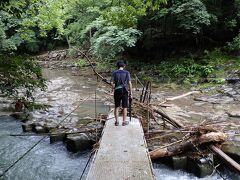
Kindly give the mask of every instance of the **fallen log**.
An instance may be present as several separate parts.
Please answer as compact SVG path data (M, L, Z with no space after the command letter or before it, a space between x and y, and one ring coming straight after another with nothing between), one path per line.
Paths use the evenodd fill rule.
M158 124L160 123L157 122L157 118L155 117L153 109L149 106L150 107L148 107L142 103L141 103L137 101L133 101L133 103L140 106L144 109L149 111L151 118Z
M82 57L83 55L89 63L95 75L97 75L97 77L99 77L103 82L112 87L112 86L111 82L107 81L107 79L105 78L100 74L96 71L96 69L93 64L89 57L83 52L80 50L76 48L73 49L77 50L81 55L82 53Z
M204 134L199 137L192 138L189 140L185 142L178 145L168 147L164 148L159 148L154 150L149 153L151 158L152 159L156 159L161 157L170 156L176 155L188 151L186 150L194 149L196 145L197 146L208 143L216 143L225 141L227 138L226 134L225 134L221 132L213 132L205 134Z
M184 129L172 129L170 130L152 130L147 132L146 135L156 134L167 133L193 133L197 131L188 130Z
M37 133L20 134L11 134L8 136L43 136L58 135L64 134L68 135L73 134L88 133L97 132L101 132L103 128L100 128L96 129L88 129L80 131L72 132L67 132L65 131L57 133L41 133L35 134Z
M238 173L240 174L240 165L232 159L227 155L220 149L217 147L213 145L210 145L210 149L216 154L225 162L230 165L230 167Z
M167 98L166 97L166 101L171 101L185 97L190 95L200 93L200 91L193 91L186 93L175 97Z
M162 112L159 110L155 108L154 107L153 111L158 114L162 116L166 121L175 127L179 128L183 127L183 125L172 118L167 115L166 113Z

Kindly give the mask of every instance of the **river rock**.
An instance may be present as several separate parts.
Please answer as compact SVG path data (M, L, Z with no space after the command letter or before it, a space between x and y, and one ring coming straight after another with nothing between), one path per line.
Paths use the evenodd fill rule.
M63 130L55 129L57 130L52 130L50 136L50 143L53 143L61 141L65 141L67 136L65 132L67 131Z
M35 124L31 123L24 123L23 122L22 127L23 132L32 132L35 126Z
M230 91L226 93L228 96L233 97L235 95L237 95L237 92L233 90L234 91Z
M225 80L229 83L234 83L232 84L239 82L240 82L240 78L236 77L232 77L234 78L226 78Z
M48 122L49 123L45 123L44 128L45 128L49 131L55 128L56 128L57 124L56 123Z
M10 115L10 116L14 117L16 119L23 120L25 117L26 119L26 117L23 112L16 112Z
M235 95L234 97L235 101L240 101L240 95Z
M56 52L52 53L49 55L49 58L56 58L58 55L58 53Z
M234 98L229 97L227 96L223 96L219 97L215 96L216 97L198 97L193 100L207 102L214 104L225 104L230 103L234 101Z
M67 144L67 149L72 152L76 152L83 151L87 149L92 148L92 146L94 143L93 136L92 138L89 134L83 133L79 133L81 134L72 135L68 135L66 140Z
M193 104L196 106L200 106L200 107L206 104L204 103L206 102L197 102Z
M46 133L48 131L42 126L37 126L33 129L38 133Z
M240 118L240 111L229 111L226 113L230 116L228 117L235 117Z

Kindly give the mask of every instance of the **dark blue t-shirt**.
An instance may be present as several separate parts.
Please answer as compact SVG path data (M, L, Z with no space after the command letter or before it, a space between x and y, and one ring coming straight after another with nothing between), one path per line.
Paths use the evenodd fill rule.
M125 87L127 91L128 89L128 83L131 79L130 77L130 73L126 70L115 70L112 74L112 81L113 81L115 85L115 89L121 87L119 86L124 87Z

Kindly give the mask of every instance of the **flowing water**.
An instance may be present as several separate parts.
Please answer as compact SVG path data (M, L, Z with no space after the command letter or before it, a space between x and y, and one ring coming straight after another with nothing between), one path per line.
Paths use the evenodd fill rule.
M88 161L91 153L88 151L80 153L72 153L67 151L65 144L61 142L52 144L49 143L49 138L46 138L29 153L7 172L0 180L72 180L76 180L80 178ZM60 70L44 70L45 75L49 80L47 92L37 92L38 102L49 104L51 105L48 111L37 111L33 113L33 117L44 118L49 117L53 119L57 117L63 116L68 113L76 107L80 100L94 93L96 84L97 84L95 79L77 76L72 76L71 72ZM20 122L8 116L0 116L0 174L10 166L30 148L37 142L39 141L41 137L17 137L9 136L9 134L22 133L21 124ZM191 174L180 170L174 171L164 165L155 163L153 164L155 176L157 180L197 180L198 178ZM94 96L92 96L89 101L79 107L74 113L75 118L82 118L86 116L94 117L95 113L94 104ZM97 113L107 113L110 108L101 101L101 97L98 97L97 106ZM205 180L223 179L218 175L216 174L210 177L202 178ZM231 179L238 179L238 176L234 175L229 176L225 171L225 175ZM83 179L85 179L88 167L84 174Z
M79 179L87 162L89 158L90 154L89 152L77 153L71 153L67 151L65 145L61 143L50 144L48 138L45 138L40 144L36 146L33 150L6 173L2 180L46 180L75 179ZM8 134L15 133L22 133L21 124L13 118L6 116L2 116L0 119L0 170L3 171L6 169L21 156L42 137L16 137L8 136Z
M0 178L0 180L76 180L80 178L88 161L90 156L90 152L88 151L80 153L74 153L68 152L64 144L60 142L61 143L50 144L48 138L46 138L11 169L8 171L4 177ZM4 171L6 169L38 141L42 137L16 137L8 136L8 134L15 133L21 133L22 131L20 122L8 116L0 116L0 171ZM170 168L162 164L153 163L155 176L157 180L196 180L200 179L196 177L192 174L179 170L174 171ZM224 175L227 179L236 180L240 178L238 176L228 172L225 172ZM219 180L223 179L218 175L216 174L213 176L202 178L200 180ZM82 179L85 179L88 169L87 167Z

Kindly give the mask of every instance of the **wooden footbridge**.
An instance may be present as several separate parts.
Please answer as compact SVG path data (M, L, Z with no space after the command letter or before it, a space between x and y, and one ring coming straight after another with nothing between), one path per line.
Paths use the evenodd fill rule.
M151 180L155 179L153 173L152 168L152 164L148 154L148 151L142 127L138 119L132 118L131 122L126 126L121 125L117 126L114 125L114 119L112 119L107 121L105 127L103 131L102 138L100 142L100 146L93 159L87 178L87 180L130 180L134 179L139 180ZM113 114L110 114L109 118L113 117ZM122 122L122 116L118 119Z

